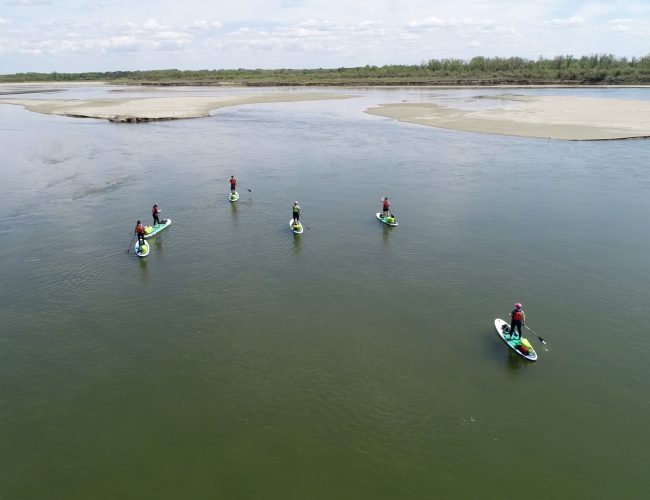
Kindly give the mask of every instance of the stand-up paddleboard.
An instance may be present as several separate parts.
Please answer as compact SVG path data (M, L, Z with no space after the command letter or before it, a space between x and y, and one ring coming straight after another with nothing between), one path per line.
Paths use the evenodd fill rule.
M501 319L495 319L495 327L499 335L513 350L526 359L533 361L537 361L537 355L536 353L530 344L525 338L519 339L518 336L514 339L510 339L510 325ZM521 349L523 340L529 345L525 346L528 348L528 354L525 354Z
M291 219L289 225L290 223L290 229L296 234L302 234L304 229L303 228L302 224L299 222L298 224L298 228L294 228L294 223L293 225L294 219Z
M154 236L171 225L171 219L163 219L163 221L161 221L161 224L157 224L152 227L153 226L145 226L145 239L148 239ZM146 232L148 228L152 228L152 232L148 233Z
M141 246L139 241L136 242L135 247L135 252L138 257L145 257L149 254L150 248L150 247L149 243L145 241L143 246Z
M236 192L229 194L229 201L232 202L236 202L239 198L239 194Z
M393 227L398 226L398 223L396 222L394 217L383 217L381 213L377 213L376 215L379 220L385 224L386 224Z

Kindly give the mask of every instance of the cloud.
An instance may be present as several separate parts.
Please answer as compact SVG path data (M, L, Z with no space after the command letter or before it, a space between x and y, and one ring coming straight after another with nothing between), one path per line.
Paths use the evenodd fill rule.
M548 22L542 23L542 26L555 29L562 28L567 28L580 27L586 25L585 20L579 17L573 17L566 19L554 19Z
M480 42L476 40L472 40L472 41L468 43L468 46L473 47L477 47L482 45L481 42Z
M216 28L216 29L224 27L222 23L218 21L214 21L211 25L212 28Z
M1 18L0 19L0 25L9 24L9 21L5 19Z
M631 30L630 26L619 25L615 25L611 27L609 31L613 33L621 33L626 32Z
M207 39L201 45L204 49L220 51L238 49L249 51L261 51L314 52L352 54L358 51L377 50L389 32L381 27L382 23L374 21L364 21L356 23L346 23L335 21L309 19L290 26L281 26L270 29L242 27L226 35ZM395 40L407 42L417 39L418 35L412 35L399 32L392 32L389 37Z
M142 24L142 28L146 30L154 31L165 30L169 30L172 28L169 26L165 26L160 24L154 19L149 19L144 23Z
M8 6L37 6L50 5L52 2L49 0L8 0L3 3Z
M423 19L416 21L411 21L408 25L409 27L414 28L439 27L449 26L449 21L440 19L436 17L431 17ZM450 20L455 24L455 20Z
M480 20L476 21L470 18L466 18L463 20L457 20L453 18L443 20L436 17L431 17L415 21L411 21L407 26L411 28L425 28L448 27L466 27L470 26L481 27L496 27L499 23L493 20Z

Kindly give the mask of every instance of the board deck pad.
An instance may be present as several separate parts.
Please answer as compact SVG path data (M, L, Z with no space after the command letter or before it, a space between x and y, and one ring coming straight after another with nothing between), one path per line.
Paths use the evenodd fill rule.
M138 252L138 248L140 247L139 242L140 241L136 242L135 247L135 252L137 256L142 258L147 256L148 255L150 250L150 246L148 242L147 243L145 239L145 245L144 243L145 251L143 252Z
M499 335L509 346L512 349L518 354L526 359L533 361L537 361L537 354L533 348L528 355L526 355L516 348L521 345L521 341L518 337L514 339L510 338L509 331L510 325L504 321L500 319L495 319L495 327ZM503 327L507 327L504 329Z
M397 222L391 223L387 221L387 218L384 218L381 213L377 213L376 215L379 220L383 223L390 226L394 227L398 226L398 223Z
M145 239L148 239L154 236L171 225L171 219L166 219L166 222L163 224L157 224L153 226L153 232L149 234L145 234ZM152 226L147 226L150 227Z
M289 225L291 230L296 234L302 234L304 230L304 229L301 222L300 224L300 228L299 230L295 230L293 227L293 219L290 219Z

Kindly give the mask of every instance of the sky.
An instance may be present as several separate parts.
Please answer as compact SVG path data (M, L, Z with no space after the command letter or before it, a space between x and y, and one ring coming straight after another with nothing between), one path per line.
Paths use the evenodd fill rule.
M643 56L650 53L650 1L470 0L202 0L0 0L0 74L29 71L46 72L69 72L159 69L284 68L323 68L394 64L415 64L424 60L446 58L470 59L475 56L517 56L529 58L610 53L620 56Z

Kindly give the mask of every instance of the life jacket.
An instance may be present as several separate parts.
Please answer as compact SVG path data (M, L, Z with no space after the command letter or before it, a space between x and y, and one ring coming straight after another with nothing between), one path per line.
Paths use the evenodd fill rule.
M386 210L390 207L390 204L388 200L386 200L383 205L385 211Z
M160 210L155 208L154 206L152 209L152 214L156 214L160 212Z
M293 207L293 213L298 213L300 211L300 207L295 205Z
M236 179L232 178L231 180L230 178L230 182L232 186L236 185L237 182Z
M512 317L515 321L521 321L523 318L523 311L521 310L515 310L515 311Z
M137 233L142 234L140 233L144 233L144 229L142 225L140 224L138 224L136 228Z

